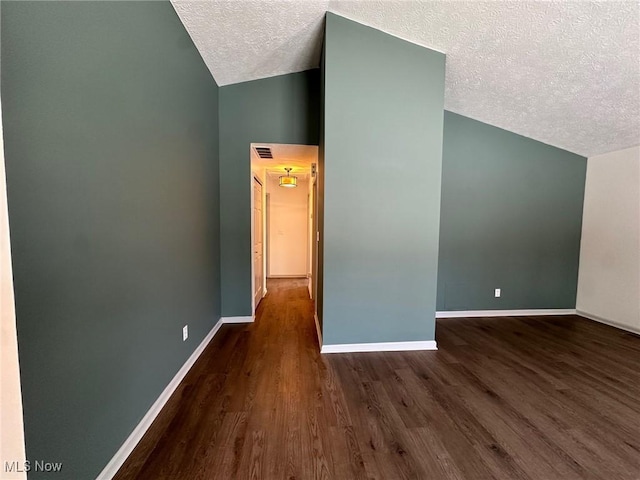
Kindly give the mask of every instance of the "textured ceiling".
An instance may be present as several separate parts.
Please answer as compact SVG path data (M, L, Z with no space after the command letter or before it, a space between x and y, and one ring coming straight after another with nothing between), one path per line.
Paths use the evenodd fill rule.
M267 0L205 1L173 0L174 6L219 85L225 85L318 67L324 12L330 11L447 54L445 108L449 110L570 151L589 156L640 144L640 1L594 1L556 2L517 1L467 2L451 1L385 0L371 1L311 0L281 1Z

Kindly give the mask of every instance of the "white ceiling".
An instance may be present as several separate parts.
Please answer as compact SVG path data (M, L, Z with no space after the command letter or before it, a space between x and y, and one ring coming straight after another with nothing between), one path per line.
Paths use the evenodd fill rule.
M318 67L324 14L331 11L421 45L447 53L445 109L584 155L589 156L640 144L640 1L562 1L558 2L518 1L477 2L406 0L267 0L205 1L171 0L219 86L300 71Z
M286 175L285 168L291 168L291 174L304 178L311 172L311 167L312 163L317 163L318 155L318 146L287 144L251 143L251 163L253 171L264 171L268 175ZM258 156L253 147L260 146L269 147L272 153L273 159L264 159Z

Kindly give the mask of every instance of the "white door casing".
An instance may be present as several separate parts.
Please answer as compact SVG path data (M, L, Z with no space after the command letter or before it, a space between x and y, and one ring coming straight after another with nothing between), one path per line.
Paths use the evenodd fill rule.
M253 214L253 253L254 287L254 311L263 297L264 290L263 280L264 256L263 233L263 203L262 186L258 180L254 177L253 188L253 201L254 205Z

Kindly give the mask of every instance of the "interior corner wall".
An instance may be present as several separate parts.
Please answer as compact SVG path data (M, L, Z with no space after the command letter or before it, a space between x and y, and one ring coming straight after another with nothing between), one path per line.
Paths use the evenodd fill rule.
M2 2L1 47L1 86L8 198L27 458L62 463L62 478L95 479L220 317L218 133L218 87L169 2L19 2ZM50 478L51 473L30 471L29 479ZM182 326L189 324L189 340L182 342Z
M445 112L439 269L438 278L438 311L520 309L575 309L576 298L586 163L586 158L451 112ZM494 288L501 288L501 298L494 298Z
M325 345L434 340L440 205L445 61L445 55L408 42L328 12L326 20L324 72L324 230L323 341Z
M318 159L316 178L317 195L316 202L317 227L316 236L317 246L316 255L316 280L314 304L315 312L319 337L319 340L322 344L323 320L323 307L324 297L323 293L324 275L324 196L325 146L325 133L324 129L325 119L325 94L326 50L326 35L324 35L321 53L320 66L320 86L319 97L320 101L319 124L319 136Z
M577 304L578 311L590 317L640 333L640 146L591 157L587 160L587 168Z
M275 143L317 145L319 134L319 69L220 87L220 196L222 315L227 317L252 315L251 269L252 265L251 226L251 178L250 143Z

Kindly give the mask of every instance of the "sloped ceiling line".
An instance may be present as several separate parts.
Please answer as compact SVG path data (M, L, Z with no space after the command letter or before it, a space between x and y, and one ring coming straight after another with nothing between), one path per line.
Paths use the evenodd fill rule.
M318 67L324 14L330 11L421 45L447 53L445 105L446 109L585 156L591 156L640 144L640 1L585 1L575 2L503 1L481 2L402 0L306 0L272 1L263 0L209 1L172 0L174 7L220 86L301 71Z

